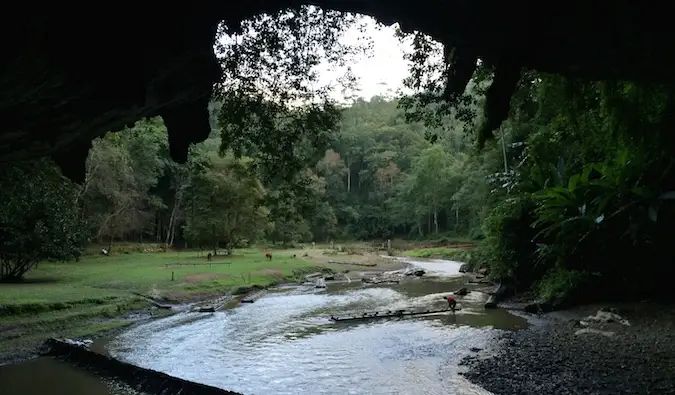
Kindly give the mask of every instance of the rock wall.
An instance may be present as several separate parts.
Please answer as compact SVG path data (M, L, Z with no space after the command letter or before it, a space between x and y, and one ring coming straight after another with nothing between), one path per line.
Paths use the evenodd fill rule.
M251 2L209 1L187 7L180 3L151 3L138 7L137 3L117 2L108 6L70 8L62 4L45 4L36 9L32 3L16 4L16 11L4 13L0 29L4 41L0 74L0 162L52 155L68 177L83 180L85 159L92 139L146 117L162 115L168 128L171 155L178 162L185 161L189 144L205 140L209 133L207 105L213 85L220 78L220 70L212 49L217 25L222 19L231 26L254 14L310 3L330 8L369 14L386 23L400 22L403 29L426 32L446 45L446 60L450 63L446 97L450 99L463 90L479 58L495 66L495 78L486 102L487 129L496 129L508 114L509 101L523 68L567 75L599 79L609 78L671 81L675 62L669 51L675 41L675 30L663 28L670 25L670 12L666 3L642 2L591 3L578 0L552 4L521 0L506 2L494 0L477 1L383 0L340 1L336 0L270 0Z

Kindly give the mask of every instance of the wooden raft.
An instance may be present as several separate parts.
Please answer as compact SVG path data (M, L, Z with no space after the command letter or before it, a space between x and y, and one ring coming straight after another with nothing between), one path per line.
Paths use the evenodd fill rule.
M339 317L331 316L330 320L335 322L350 321L373 319L382 318L393 318L411 316L434 314L452 312L448 309L441 310L412 311L401 310L366 313L360 316L355 316ZM455 311L461 310L461 308L456 308Z

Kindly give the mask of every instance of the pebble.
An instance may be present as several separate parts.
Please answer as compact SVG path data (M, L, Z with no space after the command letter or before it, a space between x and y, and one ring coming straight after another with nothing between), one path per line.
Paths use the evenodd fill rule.
M463 375L471 381L496 395L508 394L537 395L547 394L556 395L572 394L576 395L675 394L675 345L672 325L661 325L650 320L647 324L613 329L617 332L611 337L590 333L575 335L576 330L567 324L557 323L507 333L490 349L466 358L461 364L467 367Z

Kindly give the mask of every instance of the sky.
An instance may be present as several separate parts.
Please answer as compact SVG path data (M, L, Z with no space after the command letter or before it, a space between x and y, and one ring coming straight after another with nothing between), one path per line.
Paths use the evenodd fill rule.
M362 97L367 100L376 95L391 96L403 88L402 80L409 75L408 63L403 57L405 52L412 51L409 43L401 43L395 35L396 24L388 27L381 26L378 28L374 18L364 16L363 20L366 24L365 32L361 32L356 28L351 29L345 33L342 41L346 44L356 44L361 36L371 37L373 44L373 49L370 57L362 57L350 65L353 73L358 79L358 91L350 93ZM339 77L343 76L346 70L342 68L336 69L325 63L321 68L319 84L322 85L336 82ZM333 97L339 101L344 101L345 96L337 88Z

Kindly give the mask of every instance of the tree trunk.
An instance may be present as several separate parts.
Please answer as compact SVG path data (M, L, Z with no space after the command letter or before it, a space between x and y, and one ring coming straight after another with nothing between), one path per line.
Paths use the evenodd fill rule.
M351 187L351 166L352 165L348 164L347 169L348 174L347 175L347 192L350 193Z
M172 227L170 240L169 241L169 245L170 247L173 246L175 237L175 231L176 227L174 222L174 226Z
M181 199L178 195L174 201L174 205L170 215L168 229L167 227L166 234L165 244L166 248L172 247L177 219L178 212Z
M438 214L436 210L434 210L433 216L433 220L435 228L435 233L438 234L439 232Z
M215 225L216 224L212 225L212 229L213 245L213 255L216 256L217 254L217 249L218 245L215 234Z

